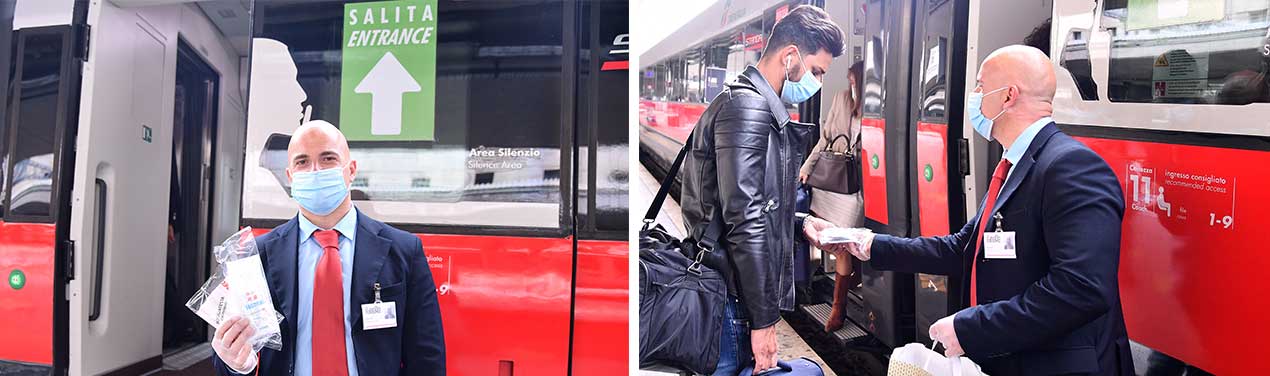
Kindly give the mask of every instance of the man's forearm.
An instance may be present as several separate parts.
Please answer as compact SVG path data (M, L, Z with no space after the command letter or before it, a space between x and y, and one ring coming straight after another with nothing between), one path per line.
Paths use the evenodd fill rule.
M879 234L873 238L870 251L871 255L871 266L880 270L890 270L903 272L950 275L960 272L961 261L959 249L960 245L954 234L942 237L905 238Z

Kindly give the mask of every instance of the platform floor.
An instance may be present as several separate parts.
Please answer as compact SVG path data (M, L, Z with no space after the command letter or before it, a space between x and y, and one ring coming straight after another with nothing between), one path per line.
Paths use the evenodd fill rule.
M780 359L790 359L805 357L824 365L825 363L811 348L803 338L786 321L782 320L777 327L779 354ZM661 183L642 166L638 170L639 177L638 184L633 184L631 196L631 210L640 216L647 210ZM680 206L672 198L668 198L657 217L656 223L660 224L672 234L680 238L684 237L684 227ZM652 376L673 375L659 372L641 371L640 376ZM826 376L836 376L834 372L827 366L822 367Z

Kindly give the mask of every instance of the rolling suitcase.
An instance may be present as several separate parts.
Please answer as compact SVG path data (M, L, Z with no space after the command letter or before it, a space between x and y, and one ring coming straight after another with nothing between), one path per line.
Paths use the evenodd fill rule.
M785 361L783 360L777 362L778 369L774 369L766 372L762 372L757 374L763 376L824 376L823 370L819 364L805 357ZM740 372L740 376L754 376L752 367L748 367Z

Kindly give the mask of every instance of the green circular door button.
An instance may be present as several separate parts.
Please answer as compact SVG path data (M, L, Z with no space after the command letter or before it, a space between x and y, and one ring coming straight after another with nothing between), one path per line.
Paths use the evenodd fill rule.
M24 273L20 270L14 269L9 274L8 281L10 287L16 290L23 288L25 284L26 280Z
M873 169L877 169L879 167L880 161L877 155L875 154L871 156L870 161L871 166Z
M926 164L924 168L923 176L927 182L931 182L933 179L933 169L931 165L930 164Z

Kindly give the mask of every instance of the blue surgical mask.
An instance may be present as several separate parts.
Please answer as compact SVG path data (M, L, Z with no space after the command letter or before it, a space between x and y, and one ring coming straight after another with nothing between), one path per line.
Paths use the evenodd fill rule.
M966 107L969 119L975 131L989 141L993 140L991 133L994 120L1003 114L1007 110L1004 109L994 117L988 119L982 112L981 106L984 97L986 96L1008 88L1008 86L991 91L987 93L975 92L970 93L967 99L967 105Z
M810 69L807 69L801 54L796 48L795 52L799 57L800 63L804 68L804 74L799 81L790 81L786 76L781 92L781 99L786 103L791 105L800 103L809 99L821 89L821 82L815 78ZM787 58L786 64L787 76L791 59Z
M314 214L324 216L334 211L343 201L348 194L348 189L343 173L344 167L337 167L311 172L298 172L292 173L291 193L293 198L305 209Z

